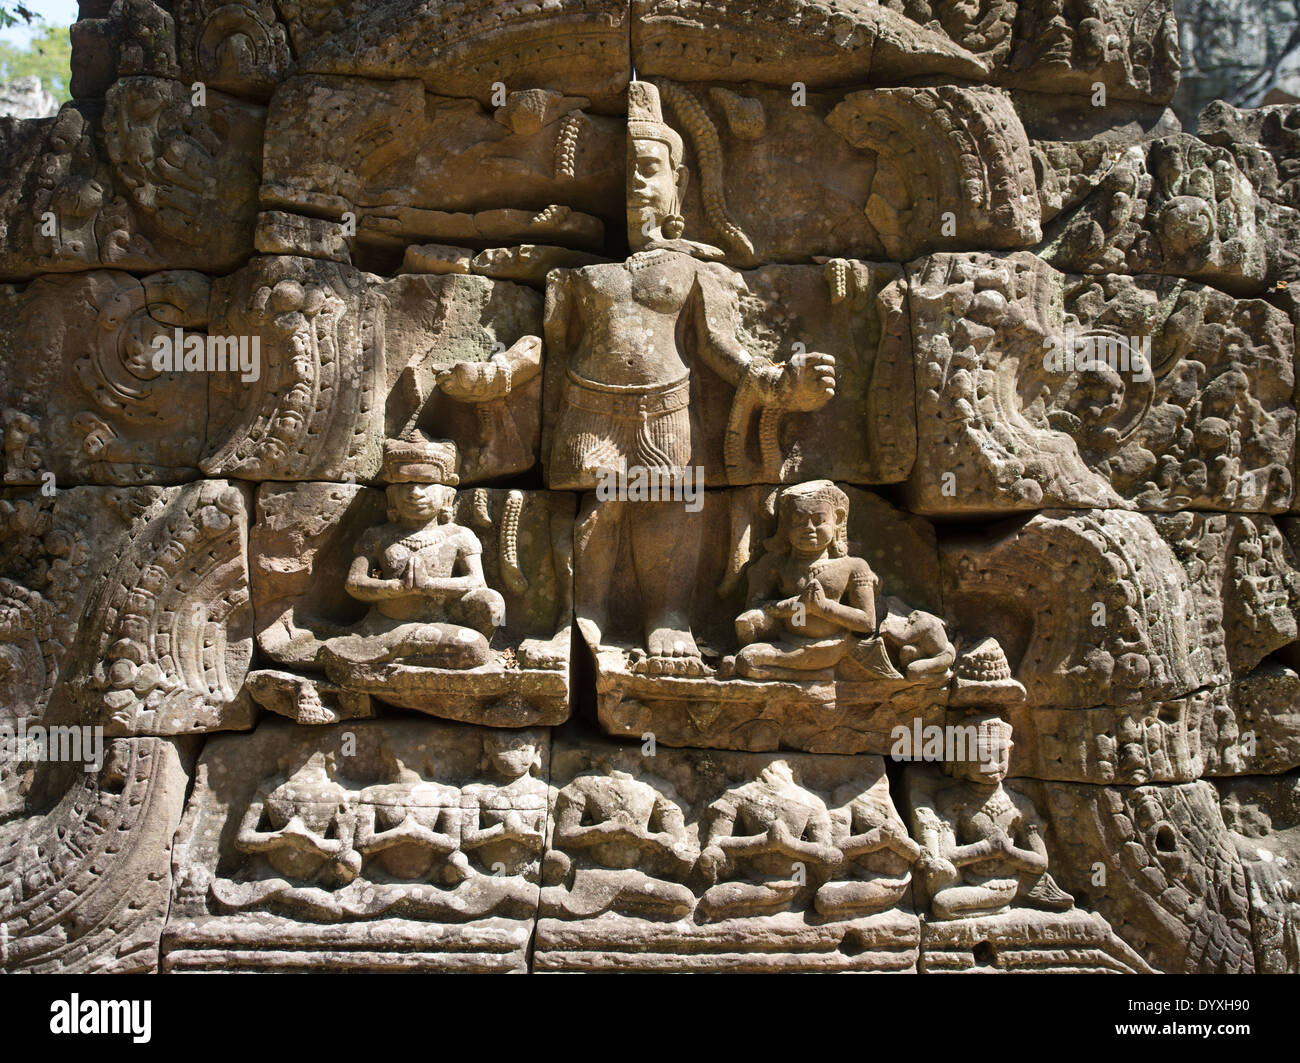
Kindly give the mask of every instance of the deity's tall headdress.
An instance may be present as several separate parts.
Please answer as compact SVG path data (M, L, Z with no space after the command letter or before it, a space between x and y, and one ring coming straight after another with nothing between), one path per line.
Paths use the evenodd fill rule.
M627 132L629 139L658 141L668 146L671 165L675 169L682 165L684 154L684 145L681 136L664 121L658 88L654 84L643 81L634 81L628 87Z
M383 450L383 478L388 484L409 483L429 483L455 487L458 483L457 467L458 457L456 445L452 441L400 440L385 440Z

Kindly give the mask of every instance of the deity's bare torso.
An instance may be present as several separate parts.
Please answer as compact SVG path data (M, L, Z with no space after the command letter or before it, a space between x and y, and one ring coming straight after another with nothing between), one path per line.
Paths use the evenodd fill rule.
M865 560L853 557L834 557L811 561L796 555L786 555L773 561L755 577L765 582L765 592L785 598L797 596L815 579L820 584L828 600L836 603L843 602L852 585L861 584L874 590L877 579ZM801 617L798 625L787 619L782 622L787 634L791 638L821 638L845 632L844 624L810 613Z
M625 264L598 265L575 271L572 276L574 300L583 308L583 329L568 366L581 379L616 387L650 387L676 382L685 376L689 369L678 342L679 317L691 297L697 278L697 264L685 254L659 250L637 253Z
M388 524L368 531L358 544L358 555L370 559L373 577L389 580L407 580L413 588L418 587L417 572L431 579L450 578L459 574L457 570L465 556L481 553L481 546L471 531L458 525L432 522L423 526L407 524ZM384 617L404 621L435 622L446 618L446 594L414 589L410 594L385 599L372 604Z
M1015 842L1023 832L1027 823L1024 814L1012 796L999 786L981 800L979 792L964 786L959 794L951 794L949 812L952 816L958 843L962 845L975 844L1002 835ZM1024 868L1019 862L1003 857L995 856L964 866L963 877L969 882L982 882L990 879L1013 878Z

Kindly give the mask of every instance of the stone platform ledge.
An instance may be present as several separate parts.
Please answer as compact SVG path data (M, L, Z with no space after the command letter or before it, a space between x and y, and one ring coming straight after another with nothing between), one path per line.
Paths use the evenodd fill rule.
M544 918L538 920L533 967L536 972L634 971L639 972L697 972L864 971L916 973L920 938L920 921L914 914L896 909L870 916L817 924L809 923L802 913L787 912L774 915L728 919L701 925L688 920L658 921L609 913L583 920Z
M517 728L560 724L569 718L569 675L567 666L562 669L508 668L498 661L475 668L462 670L421 667L398 662L371 666L327 663L326 670L330 680L346 690L367 694L384 703L451 720L487 726Z
M652 732L657 742L670 747L698 747L760 752L790 749L818 753L889 755L894 744L891 734L899 724L911 732L918 717L922 726L944 725L949 686L905 680L843 681L761 681L739 678L652 676L631 672L623 652L604 649L597 655L598 718L603 731L610 736L637 738Z
M407 972L526 973L527 952L534 921L493 917L457 924L415 922L399 918L318 925L310 925L260 912L241 916L214 916L177 920L167 927L162 938L162 970L167 973L224 972Z
M919 968L922 973L1157 973L1133 949L1116 936L1107 922L1099 915L1076 910L1059 913L1020 909L995 915L924 923L921 930L921 954Z

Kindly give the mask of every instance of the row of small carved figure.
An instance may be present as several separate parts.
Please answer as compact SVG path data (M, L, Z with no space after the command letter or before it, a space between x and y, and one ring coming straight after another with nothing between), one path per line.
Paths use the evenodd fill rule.
M460 919L535 910L540 876L542 914L582 919L610 912L649 918L695 917L700 922L803 908L814 918L837 919L872 915L908 900L914 867L922 872L932 915L941 919L995 913L1015 905L1067 911L1073 900L1052 882L1038 815L1029 799L1003 788L1010 748L1010 726L994 715L978 717L980 755L948 765L946 776L929 767L910 769L909 795L918 842L912 839L894 807L881 760L863 757L833 784L830 804L804 781L799 757L771 759L749 779L735 780L692 822L673 785L635 766L635 749L612 754L557 789L539 778L541 742L530 732L488 732L483 757L495 780L456 787L425 778L388 750L383 782L352 789L339 780L336 753L318 750L257 788L233 835L233 875L211 881L211 898L227 911L266 908L319 918L376 916L397 906L431 916Z

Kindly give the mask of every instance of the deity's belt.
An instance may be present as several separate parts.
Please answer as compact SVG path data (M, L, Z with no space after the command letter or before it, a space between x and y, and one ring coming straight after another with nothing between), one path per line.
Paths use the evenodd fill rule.
M690 404L690 375L666 384L645 386L621 386L605 384L585 379L568 370L569 389L566 397L569 407L622 420L639 421L643 419L651 419L683 409Z
M587 473L597 468L621 469L635 465L647 468L673 469L689 463L691 456L691 436L689 416L690 376L662 385L623 387L586 380L569 371L566 407L562 427L566 437L561 444L564 457L558 465Z

